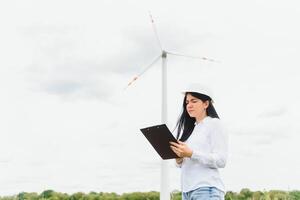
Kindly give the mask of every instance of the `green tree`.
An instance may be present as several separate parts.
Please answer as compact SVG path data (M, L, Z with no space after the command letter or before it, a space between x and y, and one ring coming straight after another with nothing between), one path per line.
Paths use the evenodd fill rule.
M254 193L253 191L252 198L254 200L259 200L263 197L264 193L260 191L255 191Z
M251 200L252 198L253 192L249 190L251 189L246 188L243 188L240 192L239 197L239 199L244 200Z
M225 200L233 200L237 199L237 194L235 192L231 191L227 191L225 195Z
M47 199L53 197L51 196L55 194L56 193L52 190L46 190L44 191L40 194L41 199L42 198L43 198Z
M171 200L181 200L182 199L182 195L181 191L175 190L171 192Z
M300 200L300 191L295 190L293 191L292 191L288 193L289 195L289 200Z
M72 200L81 200L84 196L85 194L81 192L77 192L77 193L72 194L69 199Z

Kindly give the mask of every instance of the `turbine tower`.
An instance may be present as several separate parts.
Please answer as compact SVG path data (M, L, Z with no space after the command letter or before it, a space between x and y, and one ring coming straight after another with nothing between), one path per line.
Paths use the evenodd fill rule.
M202 57L193 56L181 54L167 51L163 49L157 33L154 21L150 12L149 13L150 17L152 26L159 46L161 51L161 54L156 58L140 73L131 80L128 84L126 88L127 88L141 76L159 60L159 58L162 58L162 85L161 90L162 94L161 113L161 123L163 124L167 124L167 55L181 56L190 58L195 59L199 59L212 62L220 62L213 59ZM164 160L163 160L161 160L161 168L160 189L160 200L170 200L169 176L168 161Z

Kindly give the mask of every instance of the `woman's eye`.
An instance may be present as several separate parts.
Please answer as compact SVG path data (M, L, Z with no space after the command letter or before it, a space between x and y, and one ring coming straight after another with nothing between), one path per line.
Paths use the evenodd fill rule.
M186 102L186 104L193 103L197 103L197 100L193 100L189 102Z

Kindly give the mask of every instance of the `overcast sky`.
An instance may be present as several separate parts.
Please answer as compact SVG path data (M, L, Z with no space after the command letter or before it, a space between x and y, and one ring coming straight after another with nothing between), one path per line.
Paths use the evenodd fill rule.
M181 89L190 82L199 82L210 86L214 93L215 107L227 128L230 141L230 154L227 166L221 171L227 190L239 191L242 187L254 190L275 189L300 189L299 130L300 93L298 87L300 83L299 74L300 30L299 26L300 8L298 1L267 0L263 1L214 0L204 1L119 1L115 0L87 1L62 0L42 1L0 1L0 90L0 135L0 195L11 195L22 191L31 192L41 192L46 189L67 192L111 191L119 193L137 191L159 190L160 176L160 158L140 132L139 128L160 123L161 105L161 59L130 87L124 90L130 80L162 53L156 39L149 16L151 10L160 41L164 50L195 56L203 56L222 61L218 63L168 55L168 127L173 128L180 113L182 101ZM171 189L179 189L179 171L170 160Z

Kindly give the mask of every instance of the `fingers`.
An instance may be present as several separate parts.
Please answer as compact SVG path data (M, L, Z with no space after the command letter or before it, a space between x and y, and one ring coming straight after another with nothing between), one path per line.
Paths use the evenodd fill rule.
M182 145L185 145L185 143L179 140L178 139L178 143Z
M182 152L184 147L183 145L175 143L176 142L170 142L171 146L170 144L170 149L171 147L173 151L173 149L176 150L178 152Z
M186 144L180 141L177 141L180 143L170 142L170 144L178 148L182 147L183 144Z
M168 142L174 146L178 146L180 144L173 142Z
M190 158L190 149L187 145L187 144L178 140L178 143L174 142L170 142L170 147L174 153L180 157L184 157L189 156Z
M179 157L181 158L184 157L184 152L181 148L173 147L175 146L170 146L170 147L175 154Z
M181 157L181 153L182 154L180 150L177 148L173 146L170 146L170 147L175 154L180 157Z
M175 152L179 152L179 149L173 146L170 146L171 149Z

